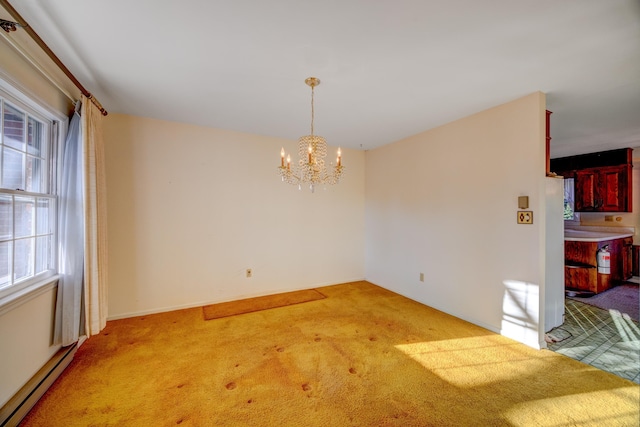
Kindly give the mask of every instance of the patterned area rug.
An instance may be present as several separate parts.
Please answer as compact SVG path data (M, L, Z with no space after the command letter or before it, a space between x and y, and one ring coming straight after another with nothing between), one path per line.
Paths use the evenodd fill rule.
M606 291L588 298L576 297L571 297L572 299L600 308L607 310L613 309L628 314L631 318L637 322L639 321L639 302L640 290L638 285L634 284L624 284L610 289Z

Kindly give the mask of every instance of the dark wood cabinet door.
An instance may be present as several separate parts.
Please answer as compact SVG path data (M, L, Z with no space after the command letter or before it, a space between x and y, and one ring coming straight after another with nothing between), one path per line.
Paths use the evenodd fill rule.
M622 245L622 280L627 280L632 277L633 257L633 238L629 237L624 239Z
M601 205L598 211L613 212L620 212L627 211L627 203L626 190L627 186L626 173L626 166L620 166L618 167L613 167L601 168L599 172L599 181L600 179L599 193L596 200L601 200Z
M575 172L575 211L580 212L629 212L632 205L631 184L631 165L623 165L621 166L612 166L580 170Z
M598 207L597 195L596 191L598 187L598 174L596 170L578 170L575 174L575 211L579 212L588 211L596 211Z

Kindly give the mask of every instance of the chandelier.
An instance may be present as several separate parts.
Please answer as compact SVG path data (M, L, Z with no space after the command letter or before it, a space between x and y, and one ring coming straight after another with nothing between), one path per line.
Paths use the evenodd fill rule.
M334 167L332 162L330 163L331 171L328 171L325 166L325 158L327 154L327 147L326 140L320 136L314 135L314 88L320 84L320 80L314 77L310 77L305 80L306 84L311 87L311 130L310 135L300 137L298 143L298 151L299 159L297 165L291 165L291 157L288 153L285 160L285 152L283 147L281 151L281 163L279 169L282 181L291 184L297 184L299 189L302 189L302 185L309 185L309 189L313 193L316 185L324 185L328 184L332 185L338 183L343 171L343 167L341 163L341 150L339 147L337 153L336 165Z

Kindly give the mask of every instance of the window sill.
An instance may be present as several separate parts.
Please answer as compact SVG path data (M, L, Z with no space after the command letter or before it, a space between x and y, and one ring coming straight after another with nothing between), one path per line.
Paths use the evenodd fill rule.
M56 287L60 277L59 275L55 275L46 278L0 299L0 316L1 316L27 302L35 298Z

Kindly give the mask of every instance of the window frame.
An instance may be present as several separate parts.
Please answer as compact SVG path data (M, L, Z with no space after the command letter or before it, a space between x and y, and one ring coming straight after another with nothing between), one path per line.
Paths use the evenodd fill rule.
M47 132L49 141L47 149L49 156L46 174L48 182L45 188L41 188L41 192L34 192L0 188L0 194L16 197L34 197L36 207L38 198L46 198L53 202L53 217L51 221L52 236L50 268L40 273L35 274L36 262L35 256L33 262L34 274L27 278L20 280L11 277L13 283L0 289L0 312L16 303L38 295L46 288L48 289L58 278L59 264L58 243L58 190L59 181L58 172L60 159L58 147L66 133L68 117L64 114L56 111L36 95L31 92L2 73L0 73L0 97L14 107L25 113L25 129L28 130L29 118L33 118L45 124L48 128ZM37 224L34 224L34 242L38 235ZM26 134L25 139L25 154L29 151ZM14 233L12 242L17 240ZM14 275L12 266L10 274Z

